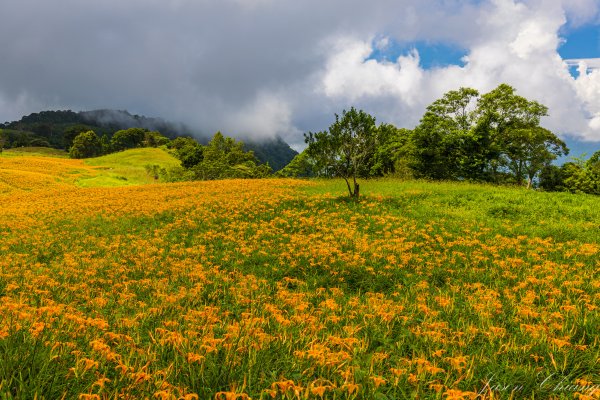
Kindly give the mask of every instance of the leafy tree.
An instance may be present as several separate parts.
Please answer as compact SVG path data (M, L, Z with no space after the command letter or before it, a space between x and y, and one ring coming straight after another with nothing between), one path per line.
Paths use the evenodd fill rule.
M162 146L168 144L170 140L157 131L146 131L144 137L142 145L145 147L157 147Z
M565 189L564 182L565 176L563 168L555 165L550 164L544 166L540 172L539 177L539 186L542 190L547 191L564 191Z
M514 88L506 84L502 84L490 92L481 96L475 89L467 88L447 92L441 99L437 100L428 107L421 121L412 134L413 156L411 165L417 176L435 179L460 179L501 182L508 178L515 183L528 182L529 187L539 171L559 155L566 154L568 150L563 142L549 131L539 126L541 117L547 115L547 108L539 103L517 95Z
M167 143L167 148L172 149L178 150L183 147L190 144L198 144L198 142L194 139L190 137L184 136L180 136L176 138Z
M320 173L329 176L343 178L346 183L350 197L359 198L359 185L356 180L360 172L365 166L375 150L376 142L376 131L375 118L361 110L359 112L353 107L348 111L344 110L341 117L336 114L334 123L325 131L305 134L305 141L308 145L306 150L308 155L315 160L316 166ZM354 186L349 185L351 179Z
M404 128L399 129L390 124L381 124L377 129L377 144L370 162L369 176L373 177L377 177L389 175L394 175L398 177L412 177L412 173L408 165L412 162L413 149L412 142L412 131Z
M563 166L564 186L566 190L575 193L584 193L600 195L600 151L597 151L587 160L576 158L574 162L566 163Z
M292 178L307 177L312 177L316 175L314 162L307 153L305 150L294 157L291 162L282 169L275 174L280 177Z
M73 144L69 150L69 154L71 158L86 158L93 157L97 156L101 154L101 144L99 139L94 131L81 132L73 141Z
M502 175L502 169L506 168L513 173L512 179L517 182L522 178L516 175L517 169L509 167L505 160L513 158L511 146L516 137L526 135L522 130L535 129L539 128L541 117L546 116L548 111L547 107L535 101L531 101L515 94L515 89L507 84L501 84L497 88L482 96L477 103L477 129L481 132L485 132L489 142L489 163L488 168L491 180L500 182ZM536 136L543 137L545 133L530 133L532 138Z
M141 128L128 128L130 129L116 131L111 140L111 146L113 151L120 151L124 150L138 147L142 147L145 139L147 131Z
M101 154L109 154L111 151L111 142L109 137L105 134L103 134L100 138Z
M503 162L512 173L515 179L515 182L519 184L526 179L528 189L532 184L534 179L539 172L559 156L568 154L568 150L565 143L548 130L540 127L530 127L532 128L508 129L504 132L502 140L503 158Z
M470 152L466 153L463 148L463 143L474 127L475 112L472 108L474 101L479 94L475 89L467 88L461 88L456 91L450 91L426 108L426 112L418 125L413 132L412 138L414 146L414 161L412 166L418 176L436 179L453 179L461 177L461 164L472 164L462 159L466 157L475 157ZM471 134L472 141L478 142L480 138Z
M85 132L92 130L89 126L81 124L77 124L69 127L64 130L63 135L63 145L66 150L70 149L73 143L73 141L80 133Z
M270 175L272 171L268 164L259 165L252 151L246 152L244 149L244 144L229 137L225 137L218 131L207 145L202 148L202 160L191 168L194 179L207 180L234 178L261 178ZM186 149L185 145L182 149Z
M203 147L198 143L192 139L190 142L176 151L176 157L180 160L183 167L188 169L193 167L203 161L204 156L203 151Z

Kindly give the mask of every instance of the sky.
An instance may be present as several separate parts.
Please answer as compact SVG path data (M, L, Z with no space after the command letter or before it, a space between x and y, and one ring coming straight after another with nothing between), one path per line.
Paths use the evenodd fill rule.
M334 121L334 114L354 106L373 114L379 121L410 129L417 124L427 106L448 91L467 85L484 93L504 82L514 86L519 94L549 106L549 116L543 119L542 125L568 140L596 147L600 140L600 0L189 0L1 0L0 5L0 121L12 121L30 113L53 109L87 110L109 108L185 123L206 134L219 130L232 136L271 137L278 134L298 150L303 147L303 132L324 130Z

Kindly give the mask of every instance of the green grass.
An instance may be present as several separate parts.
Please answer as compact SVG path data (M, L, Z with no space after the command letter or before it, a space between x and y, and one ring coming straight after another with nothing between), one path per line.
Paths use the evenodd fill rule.
M98 167L99 175L91 177L85 177L78 180L77 185L81 187L112 187L145 184L152 183L156 180L146 171L146 166L151 165L157 165L162 168L171 168L179 165L181 163L165 150L158 148L142 148L128 150L85 160L86 165Z
M30 156L43 156L47 157L68 158L68 153L63 150L45 147L20 147L18 148L4 149L0 156L13 157L19 157L27 155Z
M563 242L574 240L589 242L600 242L600 199L596 195L542 192L521 187L510 187L458 182L403 181L393 179L361 180L361 195L367 199L381 199L387 212L412 218L423 222L445 220L460 228L462 223L473 223L490 229L497 233L511 236L524 235L547 238ZM337 197L339 201L346 201L347 191L344 180L317 180L315 185L306 187L303 191L313 195L327 195Z

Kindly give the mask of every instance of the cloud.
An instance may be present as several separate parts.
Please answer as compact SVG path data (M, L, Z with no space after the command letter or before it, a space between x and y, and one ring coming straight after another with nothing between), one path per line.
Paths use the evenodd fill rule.
M51 3L32 0L5 0L0 3L0 48L4 49L0 77L0 120L11 120L42 109L69 108L76 110L112 108L184 122L207 134L220 130L227 134L263 137L279 134L298 148L302 146L302 132L324 129L332 122L333 114L351 106L361 107L384 121L412 128L428 105L446 91L467 85L486 92L504 81L515 86L521 95L539 100L550 107L551 116L543 122L556 132L600 140L599 78L595 71L587 71L576 79L570 76L567 65L556 53L565 27L598 22L597 0L474 0L470 1L446 0L379 0L367 3L361 0L302 1L282 0L225 0L221 1L165 0L97 1L57 0ZM373 50L385 51L391 43L446 43L469 50L464 65L423 69L417 49L387 62L368 59Z
M471 41L464 66L451 66L426 70L419 65L419 56L417 50L402 56L395 62L378 62L367 57L377 46L375 39L346 41L328 59L322 81L324 92L327 96L359 102L368 109L370 103L378 103L382 97L392 97L380 110L380 114L391 116L394 122L400 124L414 124L426 106L447 91L462 86L470 86L485 92L504 82L511 84L525 97L537 100L550 107L550 116L544 119L543 124L560 134L574 136L590 140L600 140L600 71L585 69L578 78L573 78L568 72L568 63L559 57L557 49L561 41L559 30L567 21L567 11L560 2L527 3L504 0L496 0L482 9L472 28L477 39ZM598 59L586 60L589 67L597 65Z

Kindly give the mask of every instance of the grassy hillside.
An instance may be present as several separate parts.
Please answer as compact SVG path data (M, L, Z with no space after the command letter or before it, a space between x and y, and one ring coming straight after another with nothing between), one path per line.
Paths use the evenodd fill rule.
M7 150L0 154L0 186L8 185L18 189L29 190L34 190L38 184L42 187L48 187L48 178L51 182L82 187L114 187L157 183L152 175L147 172L146 165L156 165L167 168L179 165L179 161L172 156L167 151L157 148L145 148L129 150L91 159L81 160L69 159L64 151L45 148L21 148ZM29 173L27 178L22 176L25 171ZM33 178L37 173L38 179Z
M180 162L166 151L159 148L139 148L110 154L105 156L85 160L86 165L97 167L96 170L100 173L94 177L80 179L77 184L82 187L105 187L146 184L155 182L153 177L147 173L146 165L158 165L159 167L168 168L179 166Z
M46 159L56 163L54 182L25 190L7 186L0 199L0 398L37 398L282 399L446 399L573 398L575 393L588 396L599 381L600 276L600 199L593 196L539 193L517 189L462 184L386 181L362 182L363 201L347 202L342 181L238 180L89 188L76 187L69 170L99 171L76 160ZM0 157L0 167L12 161L10 173L48 174L49 168L40 157L18 166L12 158ZM127 168L124 153L116 160L101 160L105 166Z

